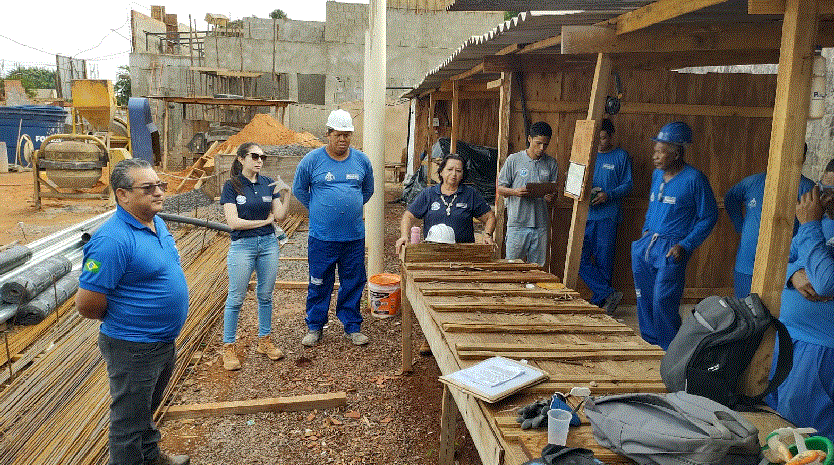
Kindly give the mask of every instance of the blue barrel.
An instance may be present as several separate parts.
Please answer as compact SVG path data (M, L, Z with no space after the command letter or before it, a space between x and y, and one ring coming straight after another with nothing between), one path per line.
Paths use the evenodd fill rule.
M24 105L20 106L0 107L0 141L6 141L9 164L14 163L19 129L21 135L27 133L32 140L36 150L48 135L62 133L67 116L67 110L61 107L51 106Z

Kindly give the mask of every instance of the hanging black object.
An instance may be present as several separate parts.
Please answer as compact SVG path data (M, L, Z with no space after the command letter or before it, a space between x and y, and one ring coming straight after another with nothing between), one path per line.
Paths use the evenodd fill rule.
M617 94L616 97L608 96L606 100L605 108L605 112L610 115L614 115L618 113L621 107L622 89L620 78L618 73L614 73L615 82Z

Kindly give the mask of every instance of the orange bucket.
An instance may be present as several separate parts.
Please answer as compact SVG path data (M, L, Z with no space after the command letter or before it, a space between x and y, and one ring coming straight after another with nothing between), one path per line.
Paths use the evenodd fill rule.
M369 304L371 315L380 318L386 318L394 316L399 312L401 301L400 276L395 274L386 273L382 273L371 276L368 282Z

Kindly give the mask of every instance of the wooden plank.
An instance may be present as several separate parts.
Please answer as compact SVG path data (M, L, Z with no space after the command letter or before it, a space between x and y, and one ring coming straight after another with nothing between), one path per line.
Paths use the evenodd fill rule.
M445 273L441 276L436 273L425 274L424 272L419 272L415 273L414 278L415 282L434 282L438 281L459 283L464 282L490 282L494 283L509 282L532 283L541 282L558 282L560 278L548 273L531 271L531 272L479 273L474 273L458 274L453 272Z
M652 382L646 381L630 384L625 383L621 384L617 383L597 382L592 386L588 386L594 395L600 395L619 394L639 392L664 393L668 392L665 384L661 381ZM544 395L552 394L556 392L568 393L572 387L579 385L577 381L568 381L564 382L547 382L528 388L525 392L529 394Z
M401 292L402 297L401 301L402 335L402 356L401 373L408 373L412 371L413 361L412 333L414 322L414 313L408 296L403 292ZM404 274L403 272L401 281L404 282Z
M487 89L490 90L499 89L503 82L504 81L500 78L487 82Z
M561 54L584 53L600 53L612 48L617 42L617 37L616 30L612 27L608 25L580 25L573 26L567 25L561 28Z
M655 350L645 349L647 350L601 350L593 352L581 352L575 351L571 352L551 353L539 351L521 352L495 350L495 351L483 350L485 351L459 351L457 355L461 360L481 360L497 356L509 358L533 360L574 361L591 361L595 360L618 361L647 360L661 360L665 352L661 349Z
M471 302L459 302L429 303L430 308L438 312L486 312L509 313L535 313L558 314L601 314L605 312L597 306L589 305L577 305L571 301L547 303L546 302L526 303L516 303L512 302L498 303Z
M279 289L307 289L309 283L306 281L282 281L278 280L280 281L276 281L275 287ZM339 289L339 284L337 281L334 285L334 290Z
M605 101L607 97L611 79L611 61L609 55L599 54L597 60L590 97L587 119L595 121L593 142L587 155L586 179L593 179L593 173L596 157L596 145L598 144L599 128L604 111ZM578 279L579 267L590 200L590 195L585 195L580 199L574 200L574 204L569 235L563 276L565 285L575 290ZM588 191L591 183L589 182L583 186L583 190ZM570 158L575 158L573 153ZM581 158L585 158L585 153Z
M535 351L548 352L577 352L581 353L590 352L595 352L605 350L612 350L619 351L627 349L636 350L640 349L644 350L647 348L647 344L636 341L627 342L607 343L570 344L557 344L553 343L539 344L504 342L471 342L455 343L455 347L458 352L471 351L534 352Z
M469 288L467 289L422 289L422 294L427 297L438 297L442 296L451 297L471 296L484 297L517 297L548 298L558 300L572 300L579 298L579 294L574 292L568 293L531 289L506 290L500 289L475 289Z
M540 266L534 263L508 262L444 262L406 263L407 270L411 271L426 270L446 270L487 271L508 270L516 271L533 270L541 270Z
M496 173L500 173L501 169L509 155L509 137L512 94L512 87L513 77L512 73L501 73L502 86L499 89L500 98L499 103L499 122L497 148L498 148L497 167ZM503 257L506 221L505 216L505 198L496 192L495 201L496 227L495 230L495 243L498 249L498 256Z
M454 465L456 431L457 427L457 410L455 402L450 391L449 386L444 384L443 389L441 409L441 420L440 443L438 454L438 465Z
M298 411L316 409L322 409L346 406L346 392L335 392L324 394L318 394L284 397L255 399L251 400L182 405L174 405L169 407L165 415L165 419L199 418L203 417L236 414L247 414L265 412Z
M748 0L748 14L777 15L781 15L785 13L786 0ZM831 12L834 8L834 0L818 0L818 11L823 12Z
M635 10L630 11L615 18L617 34L622 34L634 31L702 9L707 7L725 2L726 0L689 0L685 1L677 0L659 0Z
M478 92L459 91L459 100L492 100L500 97L494 88L488 88L487 90ZM434 99L438 101L449 101L453 100L453 92L437 92L434 94Z
M770 150L761 215L761 223L755 261L751 291L759 294L764 304L774 316L778 317L793 230L798 185L795 180L801 175L809 98L812 59L818 20L816 0L787 0L784 18L776 95L772 128ZM744 394L762 392L767 385L773 353L774 332L771 328L766 334L744 376Z
M533 334L622 334L626 335L635 333L632 329L626 326L617 324L606 325L602 324L597 325L541 324L510 324L447 322L442 324L443 330L450 333L464 332L479 333Z
M460 91L460 81L452 81L452 88L451 115L451 128L449 152L451 154L457 153L457 144L461 130L460 111L460 99L459 95Z
M547 38L537 41L522 48L517 53L524 54L529 53L543 49L558 46L561 42L561 36L557 35L552 37Z
M404 248L404 252L403 261L407 264L423 262L436 262L440 257L451 262L486 262L492 260L494 252L493 246L486 244L443 244L423 242L418 244L407 244Z
M773 118L773 107L733 106L688 104L671 104L640 102L622 102L620 114L645 114L724 117ZM529 111L553 113L575 113L587 109L589 102L569 102L527 101ZM522 111L517 104L513 111Z
M482 62L481 64L477 65L471 69L465 72L459 74L452 77L451 80L461 80L466 79L475 75L483 72L484 66Z

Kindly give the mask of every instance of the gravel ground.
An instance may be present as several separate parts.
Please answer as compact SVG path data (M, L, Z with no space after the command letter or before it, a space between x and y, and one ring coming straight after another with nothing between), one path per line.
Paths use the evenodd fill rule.
M442 385L437 381L439 371L433 357L418 357L412 375L399 376L401 333L400 318L378 319L367 312L367 298L363 299L363 332L371 338L371 343L363 347L354 347L343 336L343 328L333 312L335 297L331 303L330 323L320 344L311 348L300 346L300 340L306 331L304 316L306 290L276 289L273 296L273 341L287 354L283 360L273 362L255 352L257 333L256 303L252 291L247 297L239 317L237 351L244 367L240 371L228 372L222 368L220 328L210 337L201 360L184 380L174 400L174 404L186 404L241 400L343 391L347 392L347 407L297 412L281 412L207 417L197 420L162 421L163 448L172 453L187 453L195 464L424 464L437 462ZM306 257L307 234L306 221L281 249L280 281L307 281L307 260L287 260L288 257ZM403 204L386 203L386 271L398 272L398 263L393 254L393 244L399 234L398 227ZM460 423L457 441L457 461L461 464L479 464L480 460L465 427ZM198 215L215 219L220 215L219 206L198 207ZM389 201L400 196L400 191L388 191L385 196ZM419 326L414 326L415 346L420 342Z

